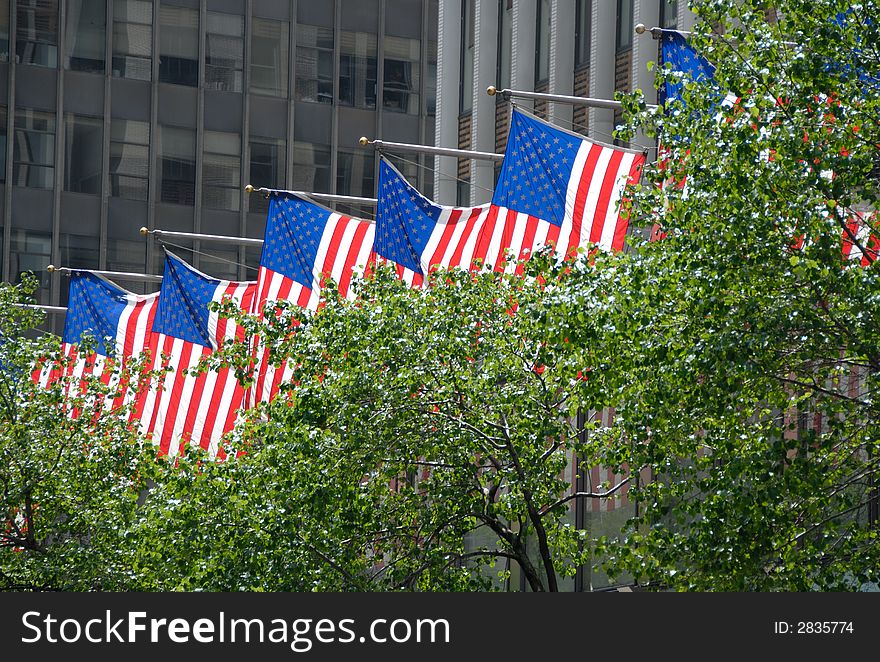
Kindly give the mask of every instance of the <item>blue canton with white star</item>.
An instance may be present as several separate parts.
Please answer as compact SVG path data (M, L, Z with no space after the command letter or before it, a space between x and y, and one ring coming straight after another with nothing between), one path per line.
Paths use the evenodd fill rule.
M65 343L79 344L85 334L94 337L96 341L96 352L104 357L108 355L108 344L112 346L115 341L120 318L127 304L126 291L93 274L86 272L73 272L70 279L68 308L62 338Z
M673 71L685 74L687 80L698 82L703 81L712 82L714 78L715 67L708 62L703 56L699 55L687 41L683 35L675 31L664 31L662 39L661 52L661 60L663 64L670 63ZM665 104L669 101L682 100L681 96L686 80L677 81L667 80L658 92L660 104Z
M400 173L382 158L380 162L379 195L377 210L374 249L378 255L397 263L422 275L420 260L443 208L426 198L410 185Z
M326 227L328 219L333 212L315 204L293 196L274 195L270 202L260 265L283 275L308 288L314 288L315 263L318 249Z
M537 217L558 226L562 225L565 215L565 205L568 187L577 153L584 140L513 109L507 146L492 204Z
M214 293L221 281L200 273L173 255L167 252L161 290L152 330L156 333L160 333L207 347L214 348L208 326L209 316L208 304L213 300Z

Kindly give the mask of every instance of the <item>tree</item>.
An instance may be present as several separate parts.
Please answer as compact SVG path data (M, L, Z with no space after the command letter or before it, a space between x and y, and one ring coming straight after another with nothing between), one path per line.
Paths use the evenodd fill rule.
M126 587L132 573L126 529L133 522L139 495L155 469L155 451L143 444L128 425L128 408L112 409L104 406L126 382L134 385L139 366L130 362L118 362L101 377L80 378L72 376L74 359L61 356L58 337L34 332L42 322L43 312L26 307L34 301L29 295L36 287L35 278L26 276L20 285L0 284L0 590L117 590ZM46 364L56 366L60 376L45 388L32 379L32 370ZM89 342L80 346L80 356L89 356Z
M594 366L591 377L609 384L601 399L618 407L614 426L597 434L608 441L610 463L649 468L651 477L634 491L641 507L621 540L600 542L613 571L627 571L647 585L704 590L780 590L855 589L878 578L878 458L880 451L877 392L880 357L880 272L868 233L876 233L880 99L880 6L873 2L779 0L776 22L768 22L765 1L691 1L700 18L691 41L716 67L715 84L687 82L681 103L649 112L638 94L625 98L631 117L623 138L640 129L663 145L668 157L649 168L631 200L633 217L659 224L666 238L638 246L627 256L597 256L594 269L577 273L570 292L555 292L547 306L559 327L579 313L586 322L565 332ZM864 260L844 260L841 248L855 243ZM739 98L731 108L718 102L728 90ZM658 83L677 75L660 68Z
M174 548L154 551L186 575L168 577L166 587L197 586L214 589L244 587L277 590L485 590L512 562L520 566L532 591L557 590L559 576L570 575L589 553L584 531L576 531L567 517L573 491L563 472L573 453L587 452L582 433L595 425L590 419L578 427L576 413L584 407L586 377L568 340L549 341L543 291L563 286L568 270L550 265L546 255L531 262L543 277L463 272L436 272L425 289L411 289L382 267L360 284L356 301L330 297L316 314L285 304L263 324L252 318L239 319L268 343L275 363L291 365L294 376L271 405L255 411L233 446L246 452L221 464L204 464L155 490L148 501L147 540L175 540ZM240 347L231 349L222 360L241 360ZM626 484L597 492L610 499Z

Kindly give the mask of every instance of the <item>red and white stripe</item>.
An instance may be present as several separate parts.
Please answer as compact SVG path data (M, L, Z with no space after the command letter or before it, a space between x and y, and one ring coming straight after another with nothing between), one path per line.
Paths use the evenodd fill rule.
M282 274L261 266L258 273L257 291L251 311L262 319L267 301L291 301L304 308L314 310L318 307L323 283L328 276L338 284L339 292L346 297L350 297L350 286L353 276L364 273L373 259L372 252L375 229L374 223L334 213L329 216L317 251L312 273L312 287L307 287ZM281 383L289 379L292 371L289 367L279 370L272 366L270 354L257 340L254 355L254 382L250 396L250 403L267 402L276 394Z
M245 391L236 378L233 370L225 368L203 372L193 375L187 373L228 339L244 340L243 328L211 311L209 315L209 327L215 347L208 347L164 334L154 332L150 348L152 353L154 370L168 369L160 384L152 384L137 404L137 414L141 421L140 430L159 446L160 453L173 455L182 453L189 444L207 450L211 457L225 455L219 447L223 435L232 429L245 403ZM221 301L227 297L233 299L245 312L251 310L257 287L255 282L221 281L211 299Z

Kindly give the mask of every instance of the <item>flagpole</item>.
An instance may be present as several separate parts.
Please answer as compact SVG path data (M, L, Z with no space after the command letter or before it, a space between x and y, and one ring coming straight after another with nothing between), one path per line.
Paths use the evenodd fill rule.
M157 283L162 281L162 276L145 274L141 274L133 272L123 272L73 268L61 266L56 266L51 264L47 266L46 271L51 274L56 272L68 275L78 272L86 272L113 279L147 282L153 282Z
M430 154L437 156L448 156L479 160L502 161L505 155L501 154L485 152L452 148L438 147L423 145L385 141L376 139L371 140L364 136L359 139L359 144L365 147L371 145L379 151L387 150L394 151L403 151Z
M619 110L623 108L622 102L614 100L535 92L522 90L498 89L494 86L489 86L486 93L490 96L500 95L506 99L513 97L541 100L613 110ZM657 108L656 104L645 104L650 109Z
M36 309L43 310L50 313L63 313L67 311L67 307L44 305L38 304L34 304L14 303L13 306L21 308L32 309Z
M190 239L208 242L223 243L229 243L247 246L262 246L264 242L262 239L239 237L220 235L184 232L155 229L151 230L146 227L141 227L139 233L145 237L151 234L160 239L163 237Z
M670 28L653 27L649 29L645 25L640 23L635 26L635 32L640 35L648 32L654 40L660 40L664 33L677 33L685 37L695 34L691 31L687 31ZM795 42L783 41L779 43L796 48L799 44ZM709 36L716 39L725 37L725 35L714 32ZM731 41L736 41L736 39L731 39Z
M274 193L287 194L310 198L317 200L350 204L373 205L377 205L377 199L375 198L342 195L279 189L274 189L263 187L257 188L250 184L245 186L245 192L249 194L255 192L263 193L267 197Z

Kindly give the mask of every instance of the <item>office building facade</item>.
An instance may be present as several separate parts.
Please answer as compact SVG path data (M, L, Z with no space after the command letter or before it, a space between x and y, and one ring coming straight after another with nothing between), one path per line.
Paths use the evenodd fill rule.
M361 135L413 143L434 143L438 0L0 0L0 219L0 276L14 281L21 271L33 271L41 278L40 304L65 305L66 280L46 273L46 265L161 274L162 248L138 235L139 227L262 238L267 202L260 194L246 195L244 184L367 197L374 196L377 153L356 143ZM237 279L255 278L259 250L231 245L180 242L179 255L213 276ZM434 182L425 156L397 161L414 183L430 194ZM121 284L138 292L155 286L120 280ZM340 212L370 214L372 209L339 207Z

